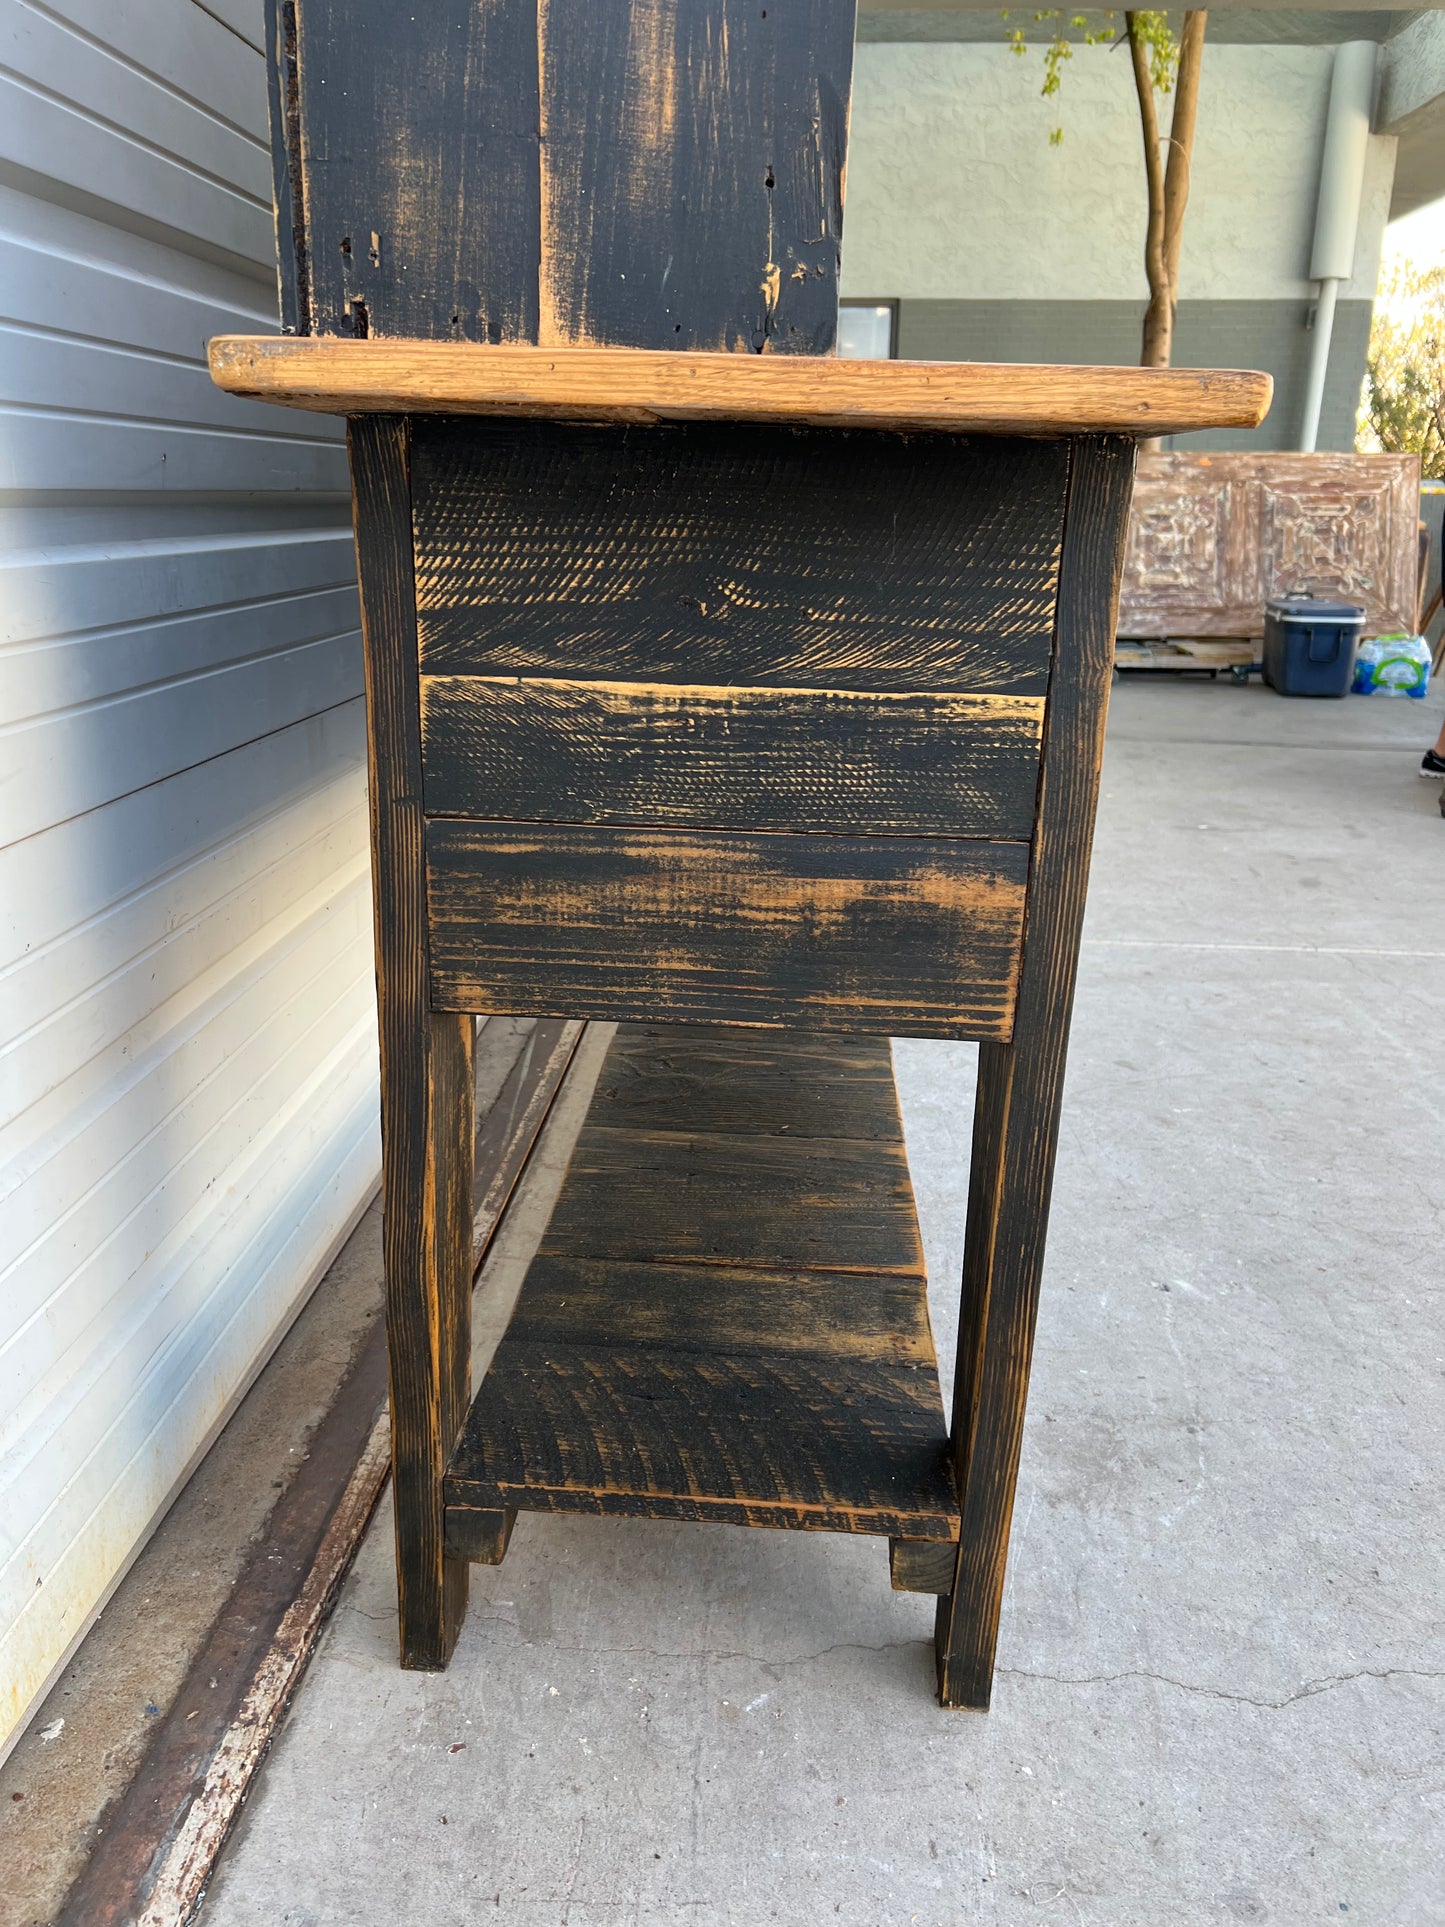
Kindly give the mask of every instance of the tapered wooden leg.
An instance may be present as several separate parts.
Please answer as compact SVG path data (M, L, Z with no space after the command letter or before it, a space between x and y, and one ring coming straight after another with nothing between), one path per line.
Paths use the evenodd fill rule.
M1134 461L1133 446L1105 438L1074 444L1025 929L1012 1044L980 1046L953 1423L953 1454L963 1517L953 1590L939 1601L936 1637L940 1699L947 1706L985 1709L989 1704L1057 1143L1062 1087L1101 761L1115 622Z
M353 420L349 432L366 677L375 936L382 1095L384 1230L401 1656L403 1666L427 1670L446 1666L465 1612L469 1566L445 1545L442 1478L469 1404L475 1018L430 1010L420 757L419 674L410 500L408 425L403 418L375 416Z
M1047 1055L1032 1040L1011 1046L981 1046L954 1405L954 1451L961 1498L962 1530L952 1592L938 1603L937 1648L940 1700L949 1707L988 1707L1038 1302L1063 1070L1063 1040Z
M469 1565L446 1546L441 1480L470 1405L471 1225L474 1019L424 1013L417 1028L419 1049L400 1066L393 1061L384 1070L384 1235L401 1662L408 1668L431 1670L446 1666L466 1611Z

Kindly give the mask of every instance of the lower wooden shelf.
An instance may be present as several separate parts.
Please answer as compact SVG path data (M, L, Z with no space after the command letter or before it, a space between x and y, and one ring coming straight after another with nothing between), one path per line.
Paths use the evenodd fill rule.
M960 1534L922 1260L886 1041L726 1029L623 1027L614 1040L548 1232L529 1270L509 1327L474 1402L445 1482L448 1540L474 1558L500 1558L514 1510L564 1511L875 1534L917 1542L955 1542Z

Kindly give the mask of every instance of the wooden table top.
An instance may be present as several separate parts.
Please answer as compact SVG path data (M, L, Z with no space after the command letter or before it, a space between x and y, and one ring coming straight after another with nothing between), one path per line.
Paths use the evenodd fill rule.
M1028 435L1107 433L1154 437L1207 428L1251 428L1263 421L1273 390L1269 374L1248 371L858 360L827 357L676 352L615 348L545 348L391 339L344 340L331 337L223 336L208 345L212 379L236 395L328 413L446 413L612 423L716 420L913 432Z

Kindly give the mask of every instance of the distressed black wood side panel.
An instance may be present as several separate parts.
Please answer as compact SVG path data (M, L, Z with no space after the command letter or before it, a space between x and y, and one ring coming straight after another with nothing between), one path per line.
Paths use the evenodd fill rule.
M951 690L1043 695L1047 680L1068 463L1067 443L698 424L629 430L434 418L417 421L413 468L422 669L432 673L891 691Z
M1042 698L862 692L426 676L421 684L425 806L428 814L552 821L986 837L1025 840L1032 831L1044 704Z
M561 343L829 353L835 338L842 195L855 8L851 0L789 0L764 8L748 0L439 0L400 8L393 0L268 0L280 30L272 36L272 140L283 219L279 236L288 323L304 333Z
M615 0L542 0L542 306L544 342L828 353L835 340L844 163L855 9L850 0L678 0L627 5Z
M589 1123L580 1137L541 1249L548 1256L581 1257L598 1253L627 1261L741 1266L754 1269L828 1269L923 1276L923 1259L913 1211L906 1156L901 1142L807 1139L615 1129Z
M432 997L435 1008L540 1015L749 1022L880 1033L1006 1038L1010 1033L1028 851L1026 844L892 837L698 834L429 819L426 832Z
M535 342L538 328L538 268L541 240L537 28L535 0L429 0L425 7L398 6L391 0L294 0L299 88L292 154L308 246L309 309L300 326L305 333Z
M936 1633L940 1696L946 1706L988 1706L1045 1246L1072 1004L1102 755L1118 595L1134 467L1134 447L1123 440L1099 438L1076 443L1059 607L1057 656L1050 697L1015 1041L981 1048L971 1168L953 1421L955 1463L963 1505L963 1528L952 1596L940 1602Z
M902 1132L887 1038L809 1036L800 1032L746 1031L728 1026L621 1026L613 1039L592 1102L591 1123L663 1131L741 1132L747 1136L898 1140Z

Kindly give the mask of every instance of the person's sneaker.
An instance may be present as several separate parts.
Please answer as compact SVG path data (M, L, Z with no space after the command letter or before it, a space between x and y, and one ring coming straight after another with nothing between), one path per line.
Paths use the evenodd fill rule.
M1424 753L1418 774L1423 778L1430 779L1445 779L1445 759L1432 748Z

